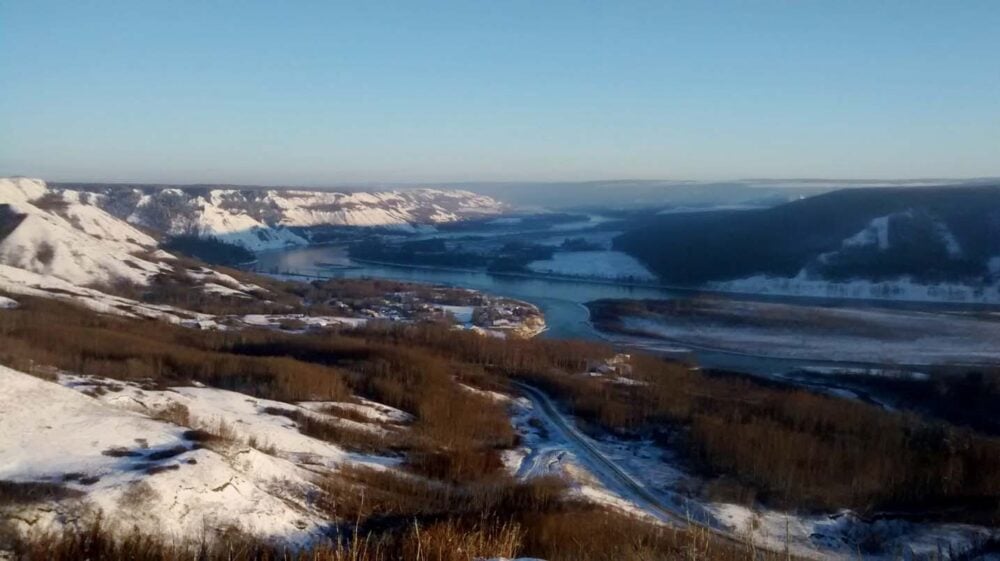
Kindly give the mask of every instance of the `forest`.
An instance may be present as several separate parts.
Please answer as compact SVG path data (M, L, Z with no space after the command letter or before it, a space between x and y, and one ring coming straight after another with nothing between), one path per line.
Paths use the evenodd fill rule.
M171 384L198 382L277 400L348 400L358 394L414 414L413 439L399 445L412 472L458 484L501 476L500 451L516 443L503 407L463 390L458 384L509 392L511 379L531 383L558 397L593 430L628 436L653 435L665 445L678 448L704 480L704 492L728 499L802 509L852 508L866 514L887 510L920 512L929 517L996 523L1000 510L1000 440L975 430L796 389L761 383L744 377L693 371L686 365L647 355L632 355L633 377L644 385L613 385L599 378L581 376L589 359L610 357L610 346L576 341L496 339L434 325L373 325L363 329L294 334L264 330L200 332L157 322L145 322L97 315L60 302L27 299L22 307L0 315L0 361L25 371L47 365L77 373Z
M995 186L844 189L763 209L656 215L641 222L615 240L615 248L635 256L668 284L689 285L761 275L793 277L805 268L830 279L866 278L878 280L905 275L924 281L966 281L987 274L986 260L999 251L997 209L1000 205L1000 188ZM842 249L842 242L864 230L876 217L891 216L888 245L882 252L854 246L828 262L819 256ZM941 228L951 233L961 252L953 256L941 241Z
M19 296L20 307L0 314L0 363L49 380L57 370L138 382L149 388L198 382L281 401L320 400L352 401L362 395L412 413L414 420L399 438L381 438L323 423L301 423L300 431L351 449L403 455L403 472L344 469L320 477L323 495L314 499L331 517L333 542L295 551L239 533L197 543L179 543L149 536L116 534L100 524L71 528L62 533L25 536L0 526L0 538L13 545L17 559L67 561L85 558L115 560L331 560L376 561L414 558L451 561L482 555L532 555L555 561L587 559L605 560L683 557L724 561L760 559L761 555L749 544L720 542L698 529L682 530L657 526L595 504L565 497L561 481L544 478L520 483L507 474L498 454L517 442L503 405L464 386L507 390L508 379L477 362L449 353L434 343L449 332L417 325L413 334L380 329L293 336L276 331L202 332L151 320L136 320L97 314L69 303ZM12 504L57 499L69 491L57 484L0 482L0 501ZM190 430L188 438L205 446L218 446L240 436L236 427L220 427L217 431ZM573 347L537 348L537 358L549 364L564 363ZM183 411L173 411L163 419L182 425L188 420ZM277 407L268 414L290 415ZM267 446L249 442L265 453Z

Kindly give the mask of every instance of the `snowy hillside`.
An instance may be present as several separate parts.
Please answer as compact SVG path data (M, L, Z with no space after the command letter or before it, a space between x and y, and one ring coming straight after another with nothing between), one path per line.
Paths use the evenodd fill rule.
M58 500L40 505L23 507L15 515L5 507L6 515L37 531L104 513L111 524L175 538L199 538L207 527L219 531L234 529L294 541L314 539L326 533L328 523L307 498L318 493L315 475L345 465L368 465L377 469L395 460L351 454L330 443L305 436L286 418L265 413L267 407L289 408L294 406L211 388L193 387L152 390L113 380L62 375L54 383L0 366L0 406L5 418L0 427L0 449L8 451L0 457L0 480L24 484L47 485L59 490ZM217 442L207 443L187 427L194 427L217 435ZM376 431L385 429L354 422L362 430ZM300 407L308 415L325 416ZM329 417L328 422L348 422Z
M981 263L968 263L968 278L945 282L928 277L947 266L962 267L964 254L963 247L946 223L932 216L912 210L874 217L865 228L842 240L838 249L820 254L793 277L758 275L742 279L706 283L707 288L724 292L836 298L996 304L1000 302L1000 272L995 265L998 261L996 257L986 260L985 274L981 274ZM924 279L918 279L906 273L915 267L924 272Z
M211 316L169 306L137 301L137 295L123 296L132 287L148 288L164 277L184 278L200 292L222 294L250 299L267 292L259 286L241 282L230 276L211 269L187 265L159 247L158 241L134 226L96 206L95 195L51 188L41 180L22 178L0 178L0 292L71 300L99 312L125 316L162 319L173 323L207 321Z
M326 191L213 189L201 188L144 188L126 189L109 187L96 190L95 197L100 206L128 222L168 234L210 236L254 250L272 249L309 243L304 229L333 226L387 227L411 231L422 225L429 225L500 213L506 207L494 199L466 191L425 189L403 191L343 193Z
M941 268L953 262L957 269L965 254L963 246L947 223L935 215L915 209L906 210L876 217L858 232L842 240L838 248L821 254L803 268L826 278L837 280L865 276L875 280L894 277L900 273L906 272L904 266L910 269L927 269L932 275L935 268ZM969 277L980 271L973 267L969 267Z
M158 260L139 256L153 253L158 246L155 239L90 203L89 197L75 192L65 192L49 189L44 182L31 178L0 179L0 263L78 285L101 284L122 281L140 284L169 267Z

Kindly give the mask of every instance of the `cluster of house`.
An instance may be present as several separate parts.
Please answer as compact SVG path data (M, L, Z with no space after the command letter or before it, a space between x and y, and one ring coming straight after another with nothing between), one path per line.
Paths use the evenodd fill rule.
M473 315L473 323L479 326L498 328L521 324L526 319L539 313L537 308L513 301L507 300L495 300L488 305L477 307Z
M589 359L586 364L586 374L592 376L606 376L613 377L630 378L633 372L631 361L631 354L619 353L607 359Z
M441 321L454 322L464 327L500 336L532 337L545 330L544 315L531 304L509 299L493 297L472 291L456 294L442 289L441 293L435 292L420 294L413 292L399 292L378 296L329 301L325 304L334 311L331 315L315 316L300 313L284 314L250 314L243 316L211 317L207 316L185 320L183 324L196 329L224 329L228 326L246 325L297 330L338 325L357 326L372 320L405 321Z

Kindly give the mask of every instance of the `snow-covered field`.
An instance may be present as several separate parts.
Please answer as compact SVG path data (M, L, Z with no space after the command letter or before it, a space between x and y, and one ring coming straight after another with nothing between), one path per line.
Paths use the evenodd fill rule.
M711 301L720 314L701 317L624 317L621 322L625 328L682 345L757 356L887 364L1000 364L1000 322L940 313L846 308L823 308L719 299ZM788 326L781 325L781 317L788 317ZM773 321L761 322L759 318L779 318Z
M50 483L63 486L65 499L34 504L1 506L8 519L36 531L63 525L85 524L101 511L110 525L177 538L200 538L232 528L299 543L327 534L330 523L308 498L317 494L316 474L346 465L365 465L379 470L397 463L398 459L350 453L332 444L303 435L289 418L265 413L265 408L297 409L308 415L322 415L327 422L349 423L355 430L386 431L385 424L358 423L316 413L316 403L299 406L253 398L243 394L202 387L153 389L118 381L60 374L57 384L0 366L0 476L1 481ZM187 434L191 427L229 434L219 445L204 446ZM382 416L405 420L401 413L364 404L349 404ZM183 417L187 427L159 419Z
M629 281L655 281L657 277L635 259L627 254L616 251L582 251L580 252L556 252L551 259L534 261L527 265L530 270L541 273L582 277Z

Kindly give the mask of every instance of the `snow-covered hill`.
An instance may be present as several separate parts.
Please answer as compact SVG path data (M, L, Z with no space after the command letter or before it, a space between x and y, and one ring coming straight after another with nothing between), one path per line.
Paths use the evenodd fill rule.
M115 380L62 375L50 382L0 365L0 407L4 420L0 427L0 477L8 485L50 486L53 500L34 504L0 506L0 517L13 521L19 529L41 531L89 521L101 513L112 527L159 535L172 539L202 539L206 530L220 532L234 528L260 536L302 543L327 533L329 523L310 498L319 494L316 478L346 465L366 465L378 469L396 460L350 453L330 443L301 434L293 421L266 412L268 407L291 409L335 423L351 423L356 430L385 431L374 424L345 421L302 407L205 387L180 387L155 391ZM213 445L205 445L192 435L191 427L218 434L221 426L228 433ZM176 423L178 412L184 412L183 426Z
M99 312L119 315L162 319L173 322L207 320L208 316L170 306L145 303L121 295L130 287L149 287L160 275L172 275L189 279L191 285L207 293L223 292L248 298L267 292L255 285L243 283L230 276L211 269L187 265L159 247L157 239L97 206L97 196L69 190L53 189L40 180L24 178L2 178L0 182L0 292L71 300Z
M962 260L965 252L957 237L947 223L930 213L915 208L875 217L863 229L844 239L836 249L821 254L804 268L835 279L865 274L870 277L893 276L903 263L915 268L933 269L936 263Z
M159 188L151 187L128 189L110 187L96 190L93 195L101 207L131 223L167 234L209 236L254 250L272 249L308 243L308 228L342 226L382 227L411 231L423 226L501 213L506 207L492 198L461 190L416 189L404 191L343 193L326 191L212 189L202 188Z
M706 288L726 292L847 299L892 300L993 304L1000 303L1000 257L987 258L984 263L963 261L965 253L962 245L946 223L927 213L909 209L873 218L863 229L843 239L837 249L819 254L793 277L757 275L741 279L707 283ZM925 276L951 265L959 271L963 265L968 269L965 277L950 281L918 279L907 273L907 269L926 271Z
M44 182L33 178L0 179L0 264L63 280L76 285L103 284L124 281L144 285L152 276L170 268L160 259L151 256L158 250L155 239L91 203L90 197L80 193L49 189ZM169 258L161 253L159 258Z

